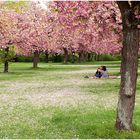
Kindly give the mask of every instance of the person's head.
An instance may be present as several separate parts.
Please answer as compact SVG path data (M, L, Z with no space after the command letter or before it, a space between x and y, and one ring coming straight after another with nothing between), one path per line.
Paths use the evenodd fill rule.
M97 68L97 71L100 71L100 68Z
M106 66L101 66L101 70L106 71Z

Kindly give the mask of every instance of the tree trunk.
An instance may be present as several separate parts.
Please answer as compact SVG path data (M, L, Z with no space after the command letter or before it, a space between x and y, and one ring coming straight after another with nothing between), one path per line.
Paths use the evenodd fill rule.
M91 61L94 61L95 60L94 55L92 52L91 57Z
M4 64L4 73L8 73L8 68L9 64L8 61L5 61Z
M78 53L79 57L78 60L80 64L81 62L81 53Z
M89 62L93 60L93 54L92 53L88 53L88 60Z
M83 55L83 60L85 63L88 59L88 53L84 52Z
M88 62L92 61L91 60L91 53L88 53Z
M138 60L138 51L139 35L139 31L137 30L126 30L124 34L124 45L122 51L122 55L121 74L121 83L120 92L117 111L116 128L119 130L125 129L128 130L132 130L132 121L133 113L135 102L135 98L136 84L137 78Z
M95 60L98 61L100 60L100 55L99 54L95 54Z
M116 124L115 125L118 131L119 130L132 130L132 124L133 112L135 104L135 96L136 88L137 76L138 64L138 60L139 40L139 29L138 29L136 24L137 19L135 18L134 11L130 8L134 8L133 6L133 2L131 2L131 7L127 1L125 2L117 2L120 9L122 15L123 31L123 45L122 54L121 73L121 81L120 88L118 105L117 110ZM136 4L135 2L134 5Z
M45 52L45 62L48 63L48 59L49 55L48 52Z
M5 49L5 56L4 69L4 73L7 73L8 72L9 64L7 59L9 50L9 47L8 47L6 48Z
M38 67L39 57L39 52L37 51L34 52L33 63L33 68L37 68Z
M93 53L93 57L92 60L96 61L96 53Z
M75 63L75 53L73 53L72 56L72 63Z
M85 55L83 51L82 50L79 54L79 64L82 60L82 62L85 61Z
M68 58L68 52L67 48L64 48L64 64L67 64Z

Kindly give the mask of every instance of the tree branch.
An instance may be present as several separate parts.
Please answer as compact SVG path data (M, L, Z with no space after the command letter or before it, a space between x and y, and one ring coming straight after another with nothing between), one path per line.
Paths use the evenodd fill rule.
M128 1L117 1L117 3L122 15L124 15L122 14L126 11L124 10L129 10L130 9L130 5L129 5Z
M135 7L138 6L140 7L140 2L138 1L131 1L132 10L133 9L137 8Z

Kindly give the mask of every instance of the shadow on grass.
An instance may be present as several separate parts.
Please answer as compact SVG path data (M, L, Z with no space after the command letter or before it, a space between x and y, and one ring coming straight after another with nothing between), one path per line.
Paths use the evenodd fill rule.
M77 70L81 70L82 68L75 67L77 68L73 67L75 68L71 67L61 67L53 66L50 66L46 67L42 67L34 68L30 67L29 70L42 71L65 71L70 70L68 71L74 70L72 71Z
M18 71L12 72L13 71L6 73L0 72L0 81L6 80L10 81L8 80L22 80L22 79L35 76L36 73L32 71Z

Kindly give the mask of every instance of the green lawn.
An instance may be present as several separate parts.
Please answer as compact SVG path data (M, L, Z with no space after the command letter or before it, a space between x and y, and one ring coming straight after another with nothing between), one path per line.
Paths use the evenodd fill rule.
M51 64L40 63L38 69L32 69L32 63L14 63L10 64L9 74L2 73L3 69L1 63L0 68L0 119L0 139L13 138L18 139L22 138L26 139L29 138L33 139L37 138L41 139L46 138L115 138L140 138L140 78L138 78L138 82L136 100L136 106L134 114L134 132L117 132L114 127L115 122L117 99L118 101L118 95L120 79L88 79L82 78L86 75L93 75L97 67L101 65L106 64L108 68L110 75L119 75L120 64L119 60L115 62L97 62L82 64L76 64L74 65L70 64L66 65L60 64Z

